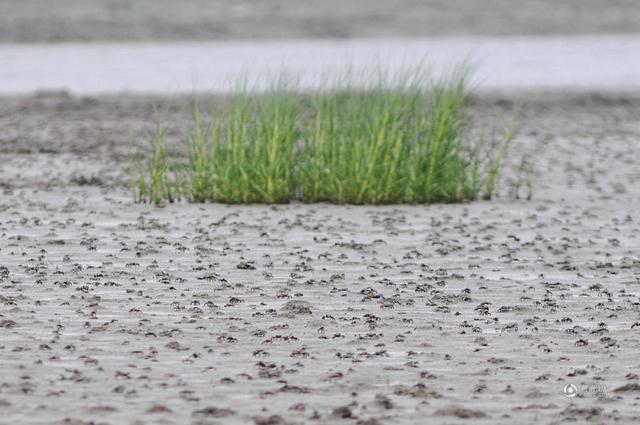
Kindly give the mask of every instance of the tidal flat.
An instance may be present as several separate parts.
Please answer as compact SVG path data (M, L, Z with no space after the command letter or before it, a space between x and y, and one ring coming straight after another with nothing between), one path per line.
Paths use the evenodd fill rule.
M159 99L142 96L77 97L53 93L22 97L4 97L0 103L0 189L0 360L0 414L13 423L313 423L406 424L422 422L491 424L584 422L633 424L638 422L640 326L640 213L639 95L514 93L471 99L470 114L473 123L490 125L510 113L517 102L525 104L517 134L495 200L422 206L241 205L179 203L162 207L135 203L129 188L128 164L132 156L143 152L154 129ZM173 125L167 129L168 146L176 142L191 120L191 97L169 101ZM532 199L517 194L520 158L528 158L533 170ZM566 396L572 384L578 396Z

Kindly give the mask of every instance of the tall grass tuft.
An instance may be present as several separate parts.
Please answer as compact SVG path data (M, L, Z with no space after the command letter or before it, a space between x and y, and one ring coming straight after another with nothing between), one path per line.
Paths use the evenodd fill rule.
M158 122L154 139L153 152L150 159L138 164L132 168L133 191L138 202L151 202L159 204L165 201L170 202L176 201L180 196L179 192L180 188L179 179L171 172L175 172L170 165L170 159L167 154L165 143L166 128L163 122Z
M423 77L403 77L393 82L382 78L375 84L363 87L347 84L346 88L303 91L279 83L261 94L241 93L211 111L213 115L205 120L198 105L194 109L194 126L188 140L185 159L177 158L172 167L164 147L164 130L156 133L155 150L137 177L138 200L156 203L183 199L194 202L255 203L285 203L290 201L371 204L449 202L491 198L494 193L501 165L511 134L507 132L501 144L470 138L465 104L467 95L466 78L461 73L450 80L427 86Z

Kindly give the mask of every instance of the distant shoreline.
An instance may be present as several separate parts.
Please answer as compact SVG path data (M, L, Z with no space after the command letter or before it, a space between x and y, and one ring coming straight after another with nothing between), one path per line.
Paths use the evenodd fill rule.
M410 37L458 36L557 35L574 35L639 32L640 8L636 0L564 0L560 2L553 0L494 0L489 3L473 0L393 0L328 0L320 2L288 0L262 0L258 2L235 0L183 0L56 0L54 7L49 0L0 1L0 42L30 43L34 42L103 41L149 41L319 38Z

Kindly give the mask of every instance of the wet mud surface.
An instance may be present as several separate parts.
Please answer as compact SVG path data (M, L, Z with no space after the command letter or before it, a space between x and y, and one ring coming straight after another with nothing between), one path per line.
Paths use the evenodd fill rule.
M134 424L153 423L359 424L436 423L637 423L640 419L640 213L640 96L554 95L528 96L498 200L455 205L367 207L293 204L276 206L172 205L157 207L133 203L128 187L127 161L145 148L145 133L153 130L157 100L139 97L81 98L53 94L0 101L0 371L0 423ZM487 129L511 113L513 98L497 97L472 103L474 125ZM524 154L535 167L532 201L514 198L517 164ZM188 123L190 98L171 101L172 143Z

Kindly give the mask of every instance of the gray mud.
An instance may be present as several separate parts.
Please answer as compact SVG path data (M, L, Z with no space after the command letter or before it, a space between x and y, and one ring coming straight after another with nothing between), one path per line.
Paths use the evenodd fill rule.
M640 6L636 0L494 0L487 2L472 0L350 0L301 1L291 0L264 0L258 1L216 0L55 0L55 7L50 0L0 0L0 42L120 41L131 40L199 40L253 38L340 38L363 37L489 35L515 35L631 33L640 31Z
M156 423L363 424L458 423L638 423L640 419L640 229L640 146L640 96L548 95L475 99L471 108L474 124L487 130L512 112L513 101L528 99L498 200L454 205L367 207L298 204L277 206L169 205L161 208L133 203L127 187L127 159L145 149L145 133L153 130L154 107L163 100L139 97L81 98L50 94L24 98L5 98L0 103L0 189L0 423L131 424ZM511 195L521 155L527 155L535 168L533 200L524 202ZM174 125L170 145L189 122L190 99L171 100L168 115ZM574 384L579 395L567 398L562 389Z

